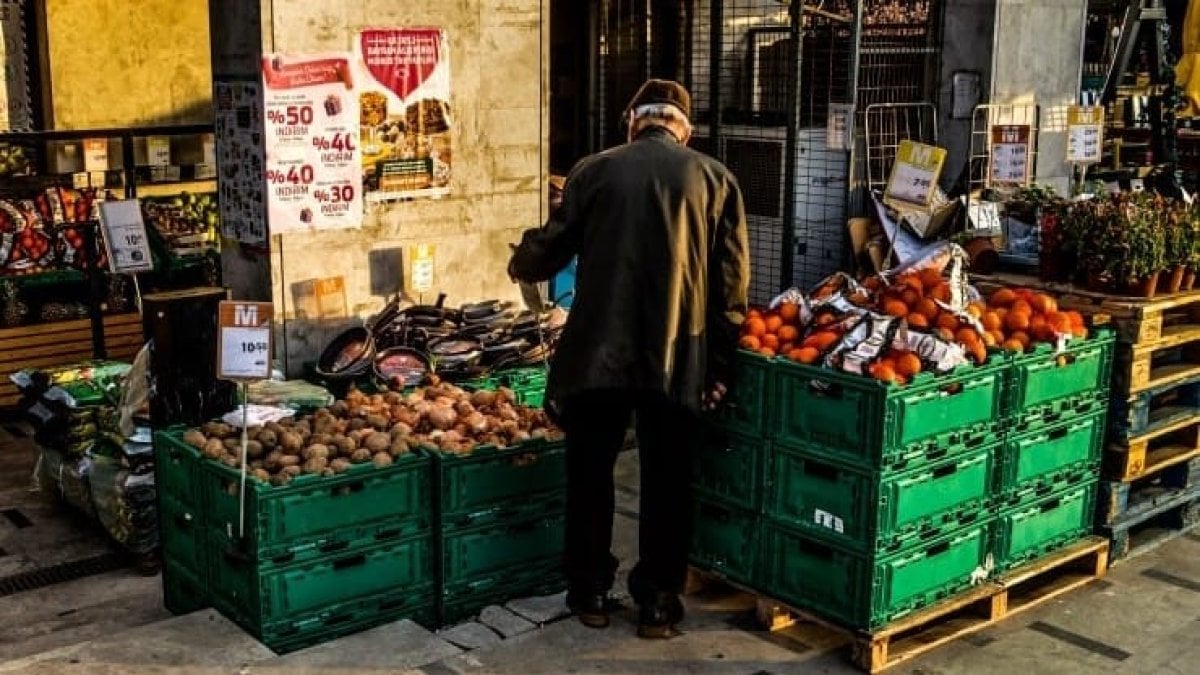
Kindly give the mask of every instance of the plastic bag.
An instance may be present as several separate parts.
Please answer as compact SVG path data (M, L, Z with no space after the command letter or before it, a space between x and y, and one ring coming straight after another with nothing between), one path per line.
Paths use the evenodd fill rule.
M95 509L90 491L89 476L93 467L93 460L91 456L69 457L64 453L51 448L42 448L38 464L39 471L38 484L43 493L57 495L70 505L91 517L95 517Z
M272 379L251 383L248 388L249 404L276 407L297 410L322 408L332 405L335 400L334 396L324 388L302 380L278 381Z
M145 465L132 470L120 457L99 455L95 458L93 466L88 478L96 517L112 538L133 553L149 553L158 546L159 537L155 482L152 465Z

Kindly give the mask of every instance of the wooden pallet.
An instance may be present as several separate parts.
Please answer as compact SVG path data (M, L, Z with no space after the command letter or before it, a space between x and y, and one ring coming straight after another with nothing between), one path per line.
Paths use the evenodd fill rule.
M1194 487L1188 490L1179 490L1156 503L1153 508L1143 510L1133 517L1112 525L1099 527L1099 531L1110 538L1110 565L1126 560L1152 550L1160 545L1196 529L1200 526L1200 488Z
M1109 424L1113 439L1117 441L1127 441L1143 436L1151 435L1165 428L1189 419L1200 419L1200 375L1161 387L1152 388L1124 398L1114 397L1110 402Z
M1179 464L1187 462L1200 455L1200 414L1180 419L1169 424L1159 426L1149 433L1125 441L1115 440L1109 443L1103 461L1104 472L1107 477L1120 481L1133 481Z
M1097 494L1097 516L1099 525L1117 527L1127 524L1135 524L1162 509L1164 505L1186 500L1186 495L1193 494L1200 498L1200 456L1193 456L1185 462L1179 462L1163 468L1156 473L1147 475L1132 481L1100 481Z
M1040 605L1106 575L1109 556L1109 542L1103 538L1088 537L1034 562L1021 566L997 578L942 601L873 632L858 631L748 589L731 584L757 596L756 609L760 625L774 632L799 624L811 624L827 634L842 637L851 643L851 660L865 672L877 673L918 656L956 639L982 630L1004 619Z
M1036 278L1022 275L1002 274L998 275L971 277L985 293L1000 287L1026 287L1054 295L1062 309L1078 311L1088 317L1099 319L1096 323L1108 323L1114 327L1119 341L1128 344L1147 344L1157 342L1173 327L1200 326L1200 290L1146 299L1087 291L1070 284L1040 281Z
M1167 327L1159 339L1130 345L1118 344L1113 365L1112 389L1115 395L1132 395L1146 391L1160 389L1200 378L1200 325L1189 324Z

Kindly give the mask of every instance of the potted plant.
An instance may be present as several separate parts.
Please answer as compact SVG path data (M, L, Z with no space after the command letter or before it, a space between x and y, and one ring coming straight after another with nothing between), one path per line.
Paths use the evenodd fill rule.
M1077 280L1085 282L1088 290L1099 292L1110 292L1121 270L1117 264L1123 254L1124 232L1117 224L1115 203L1108 199L1094 199L1071 203L1065 211L1060 226L1062 248L1075 257Z
M1187 268L1191 261L1193 244L1193 234L1189 211L1186 205L1180 202L1171 201L1164 204L1163 219L1166 265L1165 274L1159 276L1159 291L1171 294L1178 293L1182 286Z
M1159 273L1167 266L1165 230L1159 204L1155 200L1142 197L1135 197L1127 202L1121 210L1124 215L1122 245L1116 248L1112 262L1118 272L1117 279L1125 282L1130 293L1138 297L1151 298L1156 294ZM1121 226L1120 219L1113 219Z

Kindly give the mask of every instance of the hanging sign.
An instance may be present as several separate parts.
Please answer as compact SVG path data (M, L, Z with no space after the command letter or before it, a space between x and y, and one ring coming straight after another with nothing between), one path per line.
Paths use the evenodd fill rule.
M1104 108L1097 106L1088 107L1072 106L1068 108L1067 147L1067 163L1090 164L1102 161L1104 118Z
M451 136L453 125L450 104L450 67L446 33L438 28L368 28L360 32L354 46L357 74L363 177L370 201L377 201L444 196L448 194L452 163Z
M853 105L830 103L826 134L826 145L828 150L849 151L853 145L853 129L854 109Z
M153 271L153 261L139 199L115 201L104 201L99 207L101 230L108 254L109 270L117 274L128 274Z
M1031 163L1031 143L1032 135L1030 125L996 125L991 128L991 159L990 176L992 184L1015 184L1024 185L1029 182Z
M359 117L349 54L297 55L268 54L262 58L266 160L264 174L267 196L269 231L274 234L321 229L361 227L363 206L357 123Z
M891 175L885 191L885 197L923 206L929 206L947 155L945 149L908 140L902 140L898 148Z
M435 284L435 262L436 250L434 245L420 245L413 247L410 268L410 281L411 291L419 294L431 291Z
M271 375L273 303L255 302L221 301L218 310L219 327L218 378L236 381L248 381L269 379Z

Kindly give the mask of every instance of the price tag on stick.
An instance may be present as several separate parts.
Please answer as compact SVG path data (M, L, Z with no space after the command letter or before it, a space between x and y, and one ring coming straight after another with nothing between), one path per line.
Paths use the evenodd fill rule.
M945 149L903 139L898 147L894 164L885 192L885 197L923 206L927 206L931 203L947 154Z
M249 381L270 379L273 350L272 326L273 303L224 301L219 304L219 318L220 346L218 354L218 378L235 381Z
M1067 163L1091 164L1100 162L1103 158L1104 116L1104 108L1098 107L1071 106L1068 110L1067 142Z

